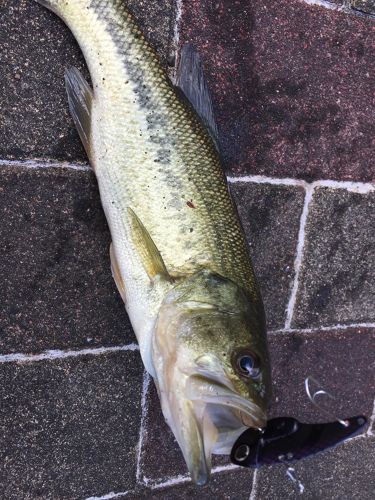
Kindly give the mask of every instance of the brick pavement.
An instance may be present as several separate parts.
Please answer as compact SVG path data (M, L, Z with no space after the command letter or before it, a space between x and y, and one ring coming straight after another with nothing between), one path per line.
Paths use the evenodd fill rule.
M371 91L374 33L371 2L279 0L191 1L129 2L141 24L160 53L165 66L173 71L174 47L191 40L201 51L213 96L229 183L237 202L264 298L268 320L274 388L271 416L290 413L304 420L326 420L305 398L302 382L307 375L314 375L336 396L329 409L342 416L363 412L373 419L361 436L321 456L287 466L242 471L230 465L226 457L216 457L211 484L201 489L190 484L179 450L163 420L152 382L143 370L131 328L111 278L108 255L109 234L100 206L96 183L68 114L63 81L65 65L85 66L72 35L56 17L29 0L4 0L1 5L0 54L0 205L1 271L0 358L1 400L0 497L9 499L38 498L221 498L225 499L348 498L372 499L374 488L374 346L375 326L374 295L374 177Z

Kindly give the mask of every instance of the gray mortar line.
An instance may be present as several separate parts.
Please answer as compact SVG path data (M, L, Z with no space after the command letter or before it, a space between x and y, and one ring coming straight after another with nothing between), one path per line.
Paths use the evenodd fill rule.
M319 180L309 183L301 179L268 177L259 175L248 175L235 177L231 176L227 176L227 180L229 184L242 184L252 183L278 185L300 187L307 189L312 186L315 187L325 187L333 189L343 189L362 194L366 194L375 190L375 184L367 182L340 181L338 180ZM8 160L0 159L0 168L5 167L38 169L59 168L91 172L92 168L87 164L77 164L61 161L51 161L34 159L30 160Z
M108 347L88 348L77 350L49 350L36 354L14 353L0 355L0 364L5 363L25 363L54 360L59 359L74 358L89 355L100 355L114 352L129 351L139 351L139 346L134 343L128 345Z
M256 499L258 483L258 470L259 469L255 468L253 473L253 477L251 493L250 492L249 500L254 500Z
M79 164L74 164L66 162L53 161L33 159L31 160L8 160L0 159L0 167L24 168L33 169L63 168L70 169L78 171L90 171L92 170L89 165Z
M155 490L187 482L191 481L190 474L180 475L170 478L166 480L161 483L151 484L149 479L147 485L153 490ZM240 470L243 468L234 464L227 464L229 465L217 466L212 469L211 474L217 474L223 472L235 470Z
M291 328L291 323L293 318L297 295L299 284L299 278L302 265L305 239L305 231L309 210L309 206L312 200L314 189L313 185L309 185L306 189L303 209L300 220L300 226L297 243L296 254L294 265L294 280L289 301L286 310L287 314L284 329L287 330Z
M227 180L229 184L246 183L271 184L277 185L296 186L302 187L306 189L309 184L304 180L289 178L277 178L259 175L247 175L245 176L227 176Z
M331 325L319 326L312 328L283 328L275 330L269 330L268 333L270 335L274 335L274 334L278 335L292 333L302 334L307 333L318 333L322 331L327 331L348 330L357 328L368 329L375 329L375 323L354 323L350 324L341 324Z
M375 431L374 427L375 421L375 400L374 398L373 411L373 412L369 420L369 426L367 431L366 436L370 437L375 435Z
M174 27L174 31L173 40L172 44L175 55L175 63L174 67L171 72L171 78L174 84L175 83L177 67L178 55L178 50L180 38L180 30L179 32L181 17L182 19L182 12L183 0L176 0L176 15Z
M118 498L122 496L127 496L127 495L132 493L132 491L124 491L126 492L122 492L114 493L116 492L111 492L102 496L94 496L86 498L85 500L109 500L114 498Z
M305 189L305 196L303 208L300 220L300 227L297 242L296 256L294 263L294 280L289 300L286 311L287 314L284 329L286 331L291 330L291 324L293 319L299 285L299 281L303 258L305 242L306 227L309 211L311 201L312 202L315 189L319 188L342 189L360 194L367 194L375 191L375 185L370 183L355 182L347 181L319 180L312 183L306 183L302 184ZM283 185L292 185L292 179L283 179ZM261 183L266 183L266 178L262 177L257 181ZM299 181L297 185L301 185L303 181Z
M375 19L375 15L353 8L348 0L344 0L343 5L338 5L328 0L299 0L302 2L309 5L315 6L322 7L329 10L332 10L355 16L368 18Z
M246 176L235 177L229 176L227 178L229 184L254 183L262 184L281 185L297 187L301 187L305 189L316 188L344 189L352 192L356 192L362 194L366 194L375 190L375 184L367 182L362 182L344 181L324 179L315 181L309 183L301 179L287 178L278 178L256 175L250 175Z
M147 397L150 385L151 380L151 376L145 371L144 373L142 389L141 406L141 417L139 435L138 447L137 454L136 475L136 479L137 483L142 483L146 484L142 477L142 466L141 468L143 442L145 434L145 420L147 416L148 412L148 404Z
M330 10L342 11L346 11L346 7L343 6L345 5L338 5L330 1L326 0L302 0L302 2L307 4L309 5L320 6Z
M139 345L132 343L127 345L107 347L89 348L74 350L62 350L54 349L44 351L38 354L16 353L4 354L0 354L0 364L5 363L28 363L49 360L61 359L91 355L100 355L113 352L130 351L139 351ZM280 335L290 333L304 334L305 333L317 333L321 331L328 331L347 330L357 328L364 328L375 329L375 323L358 323L356 324L324 326L311 329L286 329L272 330L267 333L270 335ZM145 386L144 384L144 390L149 388L150 378ZM146 416L147 407L144 408Z

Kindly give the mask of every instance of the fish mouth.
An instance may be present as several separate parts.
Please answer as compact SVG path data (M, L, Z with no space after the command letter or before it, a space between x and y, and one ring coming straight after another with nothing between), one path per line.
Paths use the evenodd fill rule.
M212 454L230 454L234 443L242 432L250 427L263 428L266 424L266 414L256 403L239 395L231 385L227 378L201 372L189 376L186 382L184 394L184 403L179 402L179 409L183 404L188 410L188 415L177 414L172 410L174 425L171 425L182 451L193 481L200 486L206 484L210 475ZM179 427L188 421L189 432L181 433Z
M265 427L267 420L266 412L256 403L238 394L233 386L229 381L227 377L219 376L212 377L201 371L199 374L190 376L187 385L186 396L193 402L195 402L198 406L205 405L205 412L208 414L220 433L223 434L225 429L248 427L261 428ZM212 452L216 453L217 445Z

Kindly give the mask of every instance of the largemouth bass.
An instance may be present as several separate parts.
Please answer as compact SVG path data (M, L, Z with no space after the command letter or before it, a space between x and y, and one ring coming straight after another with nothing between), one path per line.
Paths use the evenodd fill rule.
M177 82L187 98L173 85L164 71L156 54L145 39L122 0L36 0L60 16L72 31L82 50L92 78L92 88L75 68L66 71L66 83L70 110L98 181L101 199L112 237L110 252L112 272L138 340L144 365L155 381L163 413L179 444L193 480L200 485L206 483L210 473L212 453L229 453L235 440L248 426L259 428L265 426L267 406L270 394L270 372L262 302L252 268L246 242L235 207L230 197L221 164L211 102L203 76L198 55L189 47L182 51Z

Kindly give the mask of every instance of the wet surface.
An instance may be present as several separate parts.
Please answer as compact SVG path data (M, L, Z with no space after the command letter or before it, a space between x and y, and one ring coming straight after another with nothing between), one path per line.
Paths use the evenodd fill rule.
M113 489L124 491L135 485L136 449L139 433L142 368L138 352L126 352L100 356L83 356L79 358L24 364L7 363L0 366L0 393L1 402L0 431L2 438L0 488L4 499L33 498L53 499L62 498L85 498L93 493L104 494Z
M356 180L374 180L372 133L373 114L371 74L374 63L371 48L375 38L372 20L314 6L310 6L298 0L271 0L267 2L240 0L228 4L223 0L210 3L203 0L195 0L183 9L179 43L191 42L201 53L213 95L224 159L229 170L235 174L261 174L278 177L297 177L309 180L322 178Z
M290 465L293 469L289 471L296 481L287 475L288 465L284 465L262 468L258 473L257 499L266 498L270 500L277 500L281 498L296 499L302 498L312 500L326 498L332 500L341 500L345 498L371 499L375 488L375 477L373 473L373 465L375 458L375 439L359 438L344 444L322 455Z
M0 34L0 71L1 85L7 90L1 94L0 147L0 158L51 158L59 160L86 162L87 158L69 113L64 81L64 70L74 65L89 77L80 50L70 31L56 15L31 0L2 0L0 8L1 27ZM174 0L132 1L127 2L143 30L162 58L165 67L171 62L173 30L173 23L175 12Z
M268 329L275 329L282 328L285 323L288 300L293 283L294 275L294 264L298 234L305 193L303 189L295 186L276 186L269 184L241 183L232 183L230 187L238 208L239 213L248 241L254 267L263 297L266 312Z
M184 500L188 500L192 498L198 498L202 500L210 500L214 498L229 500L248 500L252 490L253 478L253 473L249 470L244 471L238 470L232 471L225 471L218 474L217 473L212 475L210 482L207 486L201 487L196 486L188 482L167 487L159 490L148 491L138 494L131 494L131 498L137 499L144 498L151 499L174 500L180 499Z
M318 380L327 391L335 395L336 400L322 399L325 408L329 413L343 418L363 414L368 417L372 415L375 390L373 375L375 368L375 354L372 348L375 338L375 330L353 330L348 332L332 331L317 332L313 334L296 334L276 333L269 336L271 359L273 370L273 395L269 417L292 416L303 422L326 422L330 420L326 415L310 403L304 389L304 381L306 377L311 376ZM158 483L187 472L182 456L170 430L163 421L163 417L155 388L152 382L148 395L148 412L145 422L145 434L142 450L141 460L144 477L151 482ZM230 464L229 457L223 456L214 458L214 464L221 465Z
M2 354L13 352L38 352L48 349L66 349L125 344L136 341L123 305L111 275L109 253L110 235L100 203L96 182L93 173L85 171L80 172L67 169L29 169L15 167L1 169L0 186L0 209L2 216L0 235L3 247L0 262L2 285L0 292L2 311L0 318L0 348Z
M111 275L109 253L110 235L101 206L93 172L54 168L34 169L20 167L1 169L0 192L0 209L3 215L3 223L0 227L0 234L4 247L3 257L0 261L0 270L3 277L2 300L4 314L0 316L0 344L2 353L17 352L38 352L48 349L77 348L128 344L135 340L126 312ZM301 188L252 184L231 184L232 193L237 202L264 299L269 329L283 328L285 313L292 284L296 242L304 195Z
M164 420L153 382L145 400L141 460L137 465L141 411L142 365L139 352L121 352L29 362L6 362L6 353L37 353L51 349L78 350L90 347L114 347L136 341L111 275L108 254L110 236L103 216L93 172L63 169L22 168L14 163L12 168L0 166L1 257L0 372L1 411L0 490L6 499L33 498L53 499L115 496L119 498L207 498L270 500L284 498L374 499L374 431L316 457L296 464L259 469L254 485L253 470L222 470L214 474L209 485L200 489L185 480L187 471L180 451ZM373 181L373 69L374 20L368 16L352 15L295 0L225 0L184 2L179 27L180 44L190 41L200 50L213 94L225 167L233 175L259 174L273 177ZM373 321L373 228L374 195L345 190L318 188L310 205L293 327L309 328L309 332L275 332L269 335L273 370L273 398L269 417L291 415L305 422L325 422L329 418L308 401L303 384L306 376L315 376L337 399L323 403L329 412L344 417L363 413L370 418L374 410L374 329L368 328L342 329L344 324ZM86 163L86 157L69 115L63 80L64 68L73 65L87 73L76 41L58 18L31 0L2 0L0 8L0 160L37 158ZM294 263L304 192L299 186L258 184L247 177L247 184L232 184L264 298L270 329L283 329L294 274ZM177 9L173 0L130 0L130 4L142 28L160 54L165 67L173 65L173 41ZM363 11L373 10L373 0L352 0L351 5ZM215 466L228 466L229 457L215 457ZM318 328L333 324L332 331Z
M375 322L375 291L374 287L375 273L375 192L364 194L355 193L342 189L334 190L327 188L316 189L314 197L311 203L306 229L304 253L301 274L301 283L298 293L295 315L291 326L310 328L315 326L369 322Z

